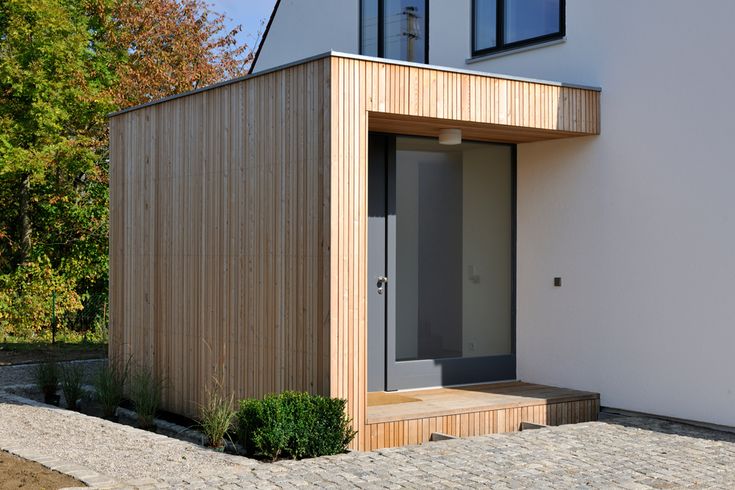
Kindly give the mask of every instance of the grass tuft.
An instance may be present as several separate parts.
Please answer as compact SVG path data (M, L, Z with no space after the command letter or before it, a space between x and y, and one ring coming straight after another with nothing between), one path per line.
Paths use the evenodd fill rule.
M199 417L198 421L202 432L207 438L209 446L215 448L222 448L224 445L225 437L234 425L236 414L234 407L234 393L229 396L224 395L224 390L222 382L218 379L214 379L214 386L206 390L206 402L199 408Z
M103 410L103 416L107 418L111 418L115 416L118 407L124 398L124 388L129 374L130 358L125 364L111 359L97 374L94 380L94 384L97 398Z
M43 393L45 401L47 402L56 395L58 389L59 377L59 367L57 363L52 361L44 362L37 366L35 374L37 387Z
M61 370L61 381L62 391L66 400L67 407L72 410L78 410L78 402L83 393L82 386L84 375L84 370L82 366L76 363L71 363L63 366Z
M137 366L132 374L130 384L130 396L133 402L137 415L138 427L149 430L155 428L155 416L160 405L163 386L162 381L156 377L149 366Z

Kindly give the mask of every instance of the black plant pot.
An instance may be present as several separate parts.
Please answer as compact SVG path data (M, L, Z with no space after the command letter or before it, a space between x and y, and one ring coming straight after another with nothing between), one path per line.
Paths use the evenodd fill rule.
M55 393L51 394L52 393L44 393L44 403L51 405L59 406L60 402L60 395L59 395Z

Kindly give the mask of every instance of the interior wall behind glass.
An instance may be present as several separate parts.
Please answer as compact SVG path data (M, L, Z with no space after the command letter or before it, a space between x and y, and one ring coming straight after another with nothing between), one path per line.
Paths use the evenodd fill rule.
M457 357L462 356L462 258L462 163L461 152L399 151L397 155L396 180L397 239L396 244L396 277L393 285L396 289L396 360L429 359Z
M512 218L511 199L511 150L509 146L485 145L479 148L463 151L463 189L462 264L463 268L462 301L462 357L502 355L511 353L511 260L511 222Z

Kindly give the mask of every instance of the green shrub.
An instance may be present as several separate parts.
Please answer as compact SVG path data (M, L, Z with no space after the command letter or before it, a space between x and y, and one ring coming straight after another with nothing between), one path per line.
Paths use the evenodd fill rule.
M42 256L38 261L21 264L11 274L0 274L0 341L9 336L29 341L41 336L50 337L53 309L58 319L65 314L80 310L83 306L79 295L74 289L76 284L53 269L48 258ZM52 307L52 296L56 292L55 303Z
M346 400L340 399L333 399L326 397L312 397L312 410L320 416L315 419L315 424L312 429L312 433L316 436L311 441L310 450L313 456L344 453L357 432L352 429L351 421L346 412Z
M297 459L343 453L356 434L351 427L351 422L345 413L346 400L334 399L305 393L285 392L279 395L267 395L263 400L251 399L242 400L237 416L238 422L238 437L249 455L260 456L273 460L286 456Z
M104 417L114 417L117 409L124 397L124 388L129 372L129 365L130 361L123 363L118 362L111 359L97 374L94 381L96 396L102 407Z
M42 363L37 366L35 374L37 387L43 393L45 402L49 403L56 394L58 389L59 377L59 368L56 362L51 361Z
M63 366L61 370L61 381L62 391L66 400L67 407L72 410L77 410L77 403L83 394L82 385L84 375L84 371L81 365L74 363L70 363Z
M134 371L131 378L130 387L130 396L133 402L137 416L138 427L144 429L151 429L155 428L154 420L160 404L163 387L161 380L155 377L150 367L146 366L138 366Z
M215 385L212 389L207 389L205 405L200 406L199 413L199 424L203 434L207 437L209 446L215 448L220 448L224 446L224 438L232 427L237 413L234 408L234 395L225 396L223 387L221 381L215 380Z
M238 417L238 432L242 443L246 449L247 454L263 456L275 461L286 448L291 430L288 426L289 421L286 416L284 407L277 395L268 395L262 400L251 399L242 401Z

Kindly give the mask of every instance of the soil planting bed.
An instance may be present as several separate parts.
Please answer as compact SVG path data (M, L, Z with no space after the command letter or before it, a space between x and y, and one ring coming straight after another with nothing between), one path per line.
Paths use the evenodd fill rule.
M57 489L71 487L85 487L83 483L71 477L46 468L40 464L17 457L6 452L0 451L0 490L19 489Z

